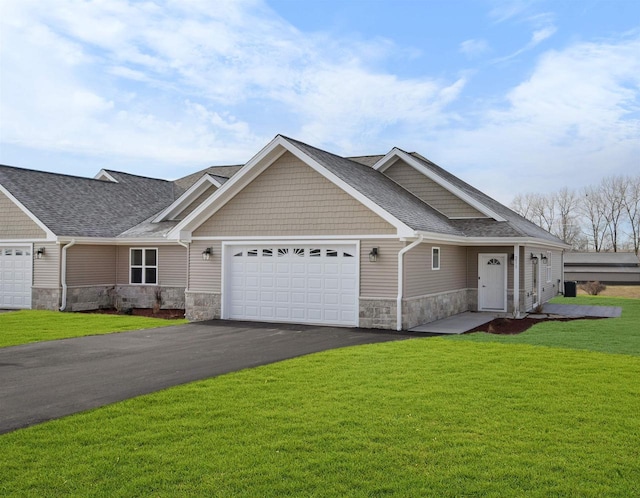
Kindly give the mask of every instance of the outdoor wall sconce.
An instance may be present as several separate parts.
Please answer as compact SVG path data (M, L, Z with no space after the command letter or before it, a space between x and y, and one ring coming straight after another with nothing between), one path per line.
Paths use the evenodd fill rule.
M511 265L514 265L515 261L515 257L514 253L511 253L510 257L509 262Z
M370 252L369 255L369 261L372 262L376 262L378 257L378 247L373 247Z
M203 261L209 261L213 251L211 247L207 247L202 253L202 257Z
M40 247L36 252L36 258L40 260L45 253L45 249L44 247Z
M545 264L546 264L548 260L547 261L547 256L543 254L541 254L541 262Z
M532 264L534 264L534 265L538 263L538 256L531 253L530 257L531 259Z

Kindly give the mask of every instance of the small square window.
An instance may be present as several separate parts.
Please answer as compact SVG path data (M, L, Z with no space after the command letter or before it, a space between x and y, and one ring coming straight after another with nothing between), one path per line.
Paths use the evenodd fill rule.
M154 248L149 248L139 249L130 249L130 284L155 285L158 283L158 250Z
M440 268L440 248L438 247L432 247L432 270L439 270Z

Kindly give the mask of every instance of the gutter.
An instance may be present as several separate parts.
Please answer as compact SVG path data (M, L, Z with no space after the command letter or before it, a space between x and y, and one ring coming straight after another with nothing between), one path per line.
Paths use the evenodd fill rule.
M398 254L398 293L396 305L397 308L396 313L397 317L396 328L397 332L402 330L402 308L404 269L404 254L423 242L424 235L420 234L417 239L409 245L400 250Z
M61 263L62 263L61 270L62 297L61 302L60 311L65 311L66 307L67 295L66 270L67 256L67 249L71 247L76 244L76 240L72 238L71 242L66 245L62 248Z

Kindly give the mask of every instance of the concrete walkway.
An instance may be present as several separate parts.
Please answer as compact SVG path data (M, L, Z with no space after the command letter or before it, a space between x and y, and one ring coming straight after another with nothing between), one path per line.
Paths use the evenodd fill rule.
M23 427L181 384L325 350L348 346L409 339L412 334L336 327L220 321L210 321L153 329L59 340L0 348L0 434Z
M622 313L622 308L618 307L606 306L573 305L565 304L557 304L545 303L542 312L548 314L561 315L567 317L596 317L611 318L620 317Z
M439 334L461 334L491 321L496 318L496 314L488 312L464 312L450 317L425 324L410 329L411 332L417 332Z

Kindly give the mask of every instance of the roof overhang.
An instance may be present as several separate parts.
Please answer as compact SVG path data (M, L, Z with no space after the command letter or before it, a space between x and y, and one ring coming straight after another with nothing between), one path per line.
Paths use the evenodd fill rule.
M178 238L182 240L191 240L191 233L211 216L226 204L246 186L257 177L286 152L291 153L329 181L354 198L397 229L399 237L414 235L415 231L332 173L303 151L283 137L278 135L249 161L245 166L228 181L223 184L210 198L206 200L167 234L167 238Z
M373 169L383 172L399 159L400 159L454 195L486 216L497 221L506 221L502 216L487 206L471 196L447 180L423 165L414 157L400 149L394 147L390 152L373 165Z
M558 243L532 237L469 237L448 235L431 232L422 232L418 231L415 236L422 235L425 241L432 241L442 243L449 243L453 245L468 246L497 246L524 245L549 248L552 249L565 250L570 249L570 245L562 243ZM413 238L407 238L408 241Z
M105 181L109 181L115 183L119 183L110 173L103 169L102 168L94 177L94 179L99 180Z

